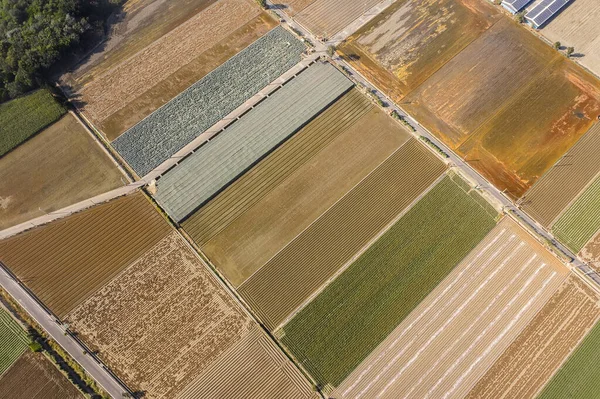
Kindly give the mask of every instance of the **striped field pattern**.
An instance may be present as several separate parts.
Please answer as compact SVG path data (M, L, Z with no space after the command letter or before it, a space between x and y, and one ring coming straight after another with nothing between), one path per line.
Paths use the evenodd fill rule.
M296 14L296 19L317 35L329 37L335 34L344 28L370 9L382 1L380 0L317 0Z
M4 309L0 309L0 374L4 373L12 364L25 350L29 341L26 333L12 318Z

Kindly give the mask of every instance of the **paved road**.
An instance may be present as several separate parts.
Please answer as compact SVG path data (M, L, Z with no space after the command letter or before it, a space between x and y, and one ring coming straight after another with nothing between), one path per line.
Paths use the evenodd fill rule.
M552 244L562 253L573 260L571 266L582 269L588 267L582 262L567 248L556 240L553 235L514 204L512 200L490 183L467 163L430 132L419 123L350 65L339 57L334 57L333 61L350 72L353 78L371 91L389 105L389 111L395 110L411 124L416 130L415 135L427 137L432 142L449 155L449 162L451 166L457 168L464 175L477 185L478 189L497 201L502 206L506 213L511 214L532 230ZM322 43L307 29L290 17L281 9L274 10L283 21L293 28L299 31L315 44L315 52L320 53L325 53L329 45L335 45L344 40L343 34L349 36L362 26L355 22L341 32L335 36L330 42ZM581 270L593 280L600 284L600 275L591 275L588 269ZM359 19L364 24L375 16L369 12Z
M65 335L65 330L37 301L33 299L25 289L2 267L0 267L0 284L53 339L76 360L97 383L109 394L114 398L122 398L127 389L123 386L99 363L89 354L83 355L84 349L74 338L69 335Z

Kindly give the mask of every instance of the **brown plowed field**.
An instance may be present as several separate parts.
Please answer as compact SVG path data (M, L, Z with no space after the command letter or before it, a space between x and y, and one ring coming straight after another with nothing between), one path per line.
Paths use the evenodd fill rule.
M125 178L95 140L71 114L67 114L50 126L0 159L0 230L13 226L106 192L124 185Z
M171 227L142 194L137 193L111 201L10 238L0 242L0 260L47 306L59 317L63 316L110 280L130 263L158 242L171 231Z
M493 7L479 0L399 0L351 36L339 49L352 66L397 102L423 82L485 31L501 16Z
M241 215L293 174L296 170L304 165L312 159L331 143L334 139L346 131L367 112L378 113L370 102L358 90L354 89L345 95L253 168L230 185L216 197L182 223L183 227L199 246L203 246L216 235L232 223Z
M319 397L307 383L296 367L291 363L268 337L256 326L242 339L225 353L194 381L187 386L177 398L181 399L214 398L242 399L251 398L315 398ZM256 375L256 378L248 379L248 375Z
M174 97L191 84L199 79L275 25L275 21L260 9L253 0L222 0L208 7L184 23L129 58L119 63L78 90L78 99L83 111L96 125L107 129L107 137L112 140L125 130Z
M430 398L463 398L487 369L530 321L568 276L568 269L511 219L505 218L387 338L361 364L337 389L343 398L400 397L425 399Z
M330 38L383 0L316 0L308 5L299 12L294 13L296 20L302 24L316 35ZM306 1L303 0L290 2L294 9L307 3ZM294 3L297 7L293 7Z
M83 395L71 383L43 354L27 351L0 377L0 397L10 399L82 399Z
M268 370L271 378L278 378L278 390L293 392L299 385L308 391L309 385L286 359L265 358L261 352L251 352L243 361L261 363L263 368L252 369L241 378L204 379L203 374L215 364L234 370L238 365L228 354L258 328L188 246L178 233L172 232L141 256L120 274L66 316L72 329L77 332L130 387L145 391L148 398L176 398L190 383L199 384L213 392L230 390L242 392L246 388L255 386L267 376L262 373ZM297 381L280 374L287 368Z
M571 275L525 329L486 373L469 394L467 399L486 398L510 398L519 399L534 398L593 326L600 316L599 296L576 276Z
M600 82L511 20L504 17L405 98L406 109L496 186L514 198L519 198L590 128L600 112Z
M359 107L354 109L349 106L340 110L323 124L312 124L301 133L311 136L335 132L339 126L342 130L332 141L303 165L290 172L289 177L278 184L268 193L203 246L204 252L234 285L238 286L242 283L325 212L411 137L397 123L377 108L367 105L367 99L359 93L351 99ZM273 171L281 172L283 168L274 165ZM303 147L295 147L297 151L303 151ZM269 166L260 164L261 170ZM345 120L350 124L339 123ZM293 157L282 160L290 161Z
M563 211L587 186L600 172L600 122L593 127L528 191L522 199L522 209L547 228L551 227L554 222Z
M581 259L585 262L592 268L598 272L600 272L600 232L597 232L595 235L585 246L578 254Z
M378 233L390 223L443 173L445 165L417 141L412 138L318 219L278 253L241 285L238 291L270 329L274 329L345 264Z

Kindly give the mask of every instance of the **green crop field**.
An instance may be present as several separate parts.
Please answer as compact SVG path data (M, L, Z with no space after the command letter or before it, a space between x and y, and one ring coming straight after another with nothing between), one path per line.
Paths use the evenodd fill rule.
M588 399L593 399L597 398L600 391L600 367L598 367L598 360L600 357L600 324L597 324L570 357L549 382L538 397L538 399L563 399L567 398Z
M66 113L66 109L58 103L57 103L48 90L42 89L27 95L5 103L0 105L0 156L4 155L41 130L57 120Z
M29 341L25 332L11 317L6 311L0 309L0 375L11 366L11 365L25 350Z
M573 204L557 221L553 227L553 231L556 237L577 254L600 228L600 212L597 211L600 209L600 177L593 182Z
M446 177L425 196L314 300L283 328L284 334L282 341L311 374L322 384L339 385L368 354L373 351L486 235L495 225L495 218L457 184L450 177Z

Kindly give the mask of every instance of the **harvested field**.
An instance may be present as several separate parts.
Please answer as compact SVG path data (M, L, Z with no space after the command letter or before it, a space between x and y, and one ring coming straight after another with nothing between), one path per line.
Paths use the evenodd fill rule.
M71 114L67 114L31 139L0 159L0 230L10 227L109 191L124 185L125 178L97 142Z
M320 0L312 1L309 5L306 0L293 0L291 1L286 1L292 9L297 11L290 13L295 16L295 19L299 22L313 33L313 34L327 38L332 36L341 30L382 1L383 0Z
M204 252L234 285L238 286L294 239L411 137L394 121L377 108L371 105L369 100L358 91L353 91L336 103L295 136L302 145L296 146L292 143L294 153L290 154L282 147L284 154L275 151L273 161L262 162L252 170L257 177L271 171L273 185L245 211L202 247ZM314 144L314 137L324 138L330 134L338 134L330 143L311 157L304 147ZM297 165L293 162L294 158L310 157L303 165ZM246 201L245 191L237 191ZM237 211L238 202L236 200L233 212ZM253 183L263 185L265 180ZM354 108L352 103L358 104L359 109ZM285 172L285 166L293 169ZM279 181L281 174L286 180Z
M212 4L179 26L133 55L112 67L77 91L77 98L83 111L96 125L100 125L108 118L142 96L150 89L164 80L176 79L178 70L189 65L215 46L225 42L230 35L261 16L262 11L253 0L224 0ZM169 91L170 99L186 86L178 86L175 92ZM194 76L196 80L202 76L202 72Z
M23 329L4 309L0 309L0 375L6 371L21 355L27 348L29 341L27 335Z
M597 75L600 75L600 23L600 4L595 0L578 0L570 3L554 18L546 25L542 28L541 33L551 42L555 42L559 41L564 46L571 46L575 48L574 60L580 63L589 69Z
M319 383L337 386L376 348L479 242L495 226L495 220L449 177L445 177L404 215L353 263L287 324L283 328L284 335L282 341Z
M571 275L502 355L479 381L466 398L469 399L498 398L517 399L534 398L569 355L574 350L600 317L599 296L577 277Z
M148 398L172 398L187 390L201 389L199 384L213 392L232 390L241 392L258 386L253 382L268 378L277 379L279 389L285 392L306 392L311 390L309 385L287 359L264 356L260 350L265 338L257 337L259 343L247 343L249 334L260 334L258 328L176 232L172 232L145 252L120 274L66 316L73 329L100 354L104 361L133 388L145 391ZM248 352L244 360L263 365L240 379L229 373L229 378L203 379L203 375L214 367L235 370L242 365L238 359L228 354L241 344ZM289 397L308 397L298 393Z
M48 90L42 89L7 102L0 104L0 158L40 131L57 120L66 113L66 109L57 102Z
M238 292L251 306L268 328L275 329L293 312L391 222L443 173L445 165L413 138L406 143L370 174L257 271L239 287Z
M565 279L569 271L511 219L507 218L489 234L365 360L338 388L347 398L376 397L443 398L463 398L487 369L543 306Z
M295 367L266 335L255 325L246 336L224 354L181 393L179 398L184 399L207 398L212 397L234 399L259 398L321 398L304 380ZM257 378L248 379L249 374Z
M555 236L575 253L579 252L586 244L600 229L600 212L597 211L600 209L600 177L598 177L557 220L552 229Z
M600 112L600 85L597 80L512 21L504 17L450 61L404 100L406 109L497 187L518 199L590 128Z
M600 172L600 124L595 125L551 168L526 194L522 199L522 209L539 222L546 227L551 227L556 219L594 179Z
M485 31L499 18L500 14L490 5L478 0L402 0L396 2L350 37L339 48L345 59L363 75L397 102L416 88Z
M316 63L311 66L249 111L241 118L185 159L177 166L158 179L156 199L171 216L179 222L188 216L265 156L290 137L328 106L352 88L352 82L330 64Z
M596 323L595 327L591 331L571 355L566 362L554 376L546 386L538 397L540 399L562 399L566 398L589 399L593 399L597 398L600 391L600 370L597 365L598 359L600 356L600 323Z
M14 399L82 399L83 395L79 391L43 354L26 351L0 379L0 397Z
M0 241L0 261L4 264L49 308L60 318L109 281L130 263L158 242L171 231L171 227L140 192L97 206L7 239Z
M585 246L579 253L578 256L592 268L598 272L600 272L600 231L595 234L595 235Z
M174 99L116 139L112 144L115 148L140 176L144 176L251 97L300 61L300 54L307 48L289 32L281 27L277 27L200 80Z

